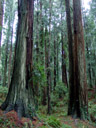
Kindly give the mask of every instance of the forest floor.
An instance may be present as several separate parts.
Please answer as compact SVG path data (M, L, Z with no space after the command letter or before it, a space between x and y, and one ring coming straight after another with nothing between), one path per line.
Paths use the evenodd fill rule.
M54 101L52 113L51 115L47 115L46 109L48 107L40 106L38 111L37 114L40 120L30 121L32 120L25 118L21 118L23 119L19 120L16 112L14 111L12 111L6 114L1 110L0 111L0 128L96 128L96 122L94 123L90 120L91 121L86 121L78 119L73 119L72 117L68 116L67 115L67 101L68 99L66 95L63 100L61 99L60 98L58 102L55 103ZM95 118L96 116L96 98L95 94L93 90L89 90L89 111L90 115ZM0 86L0 106L5 99L7 93L7 89L5 88L1 88Z

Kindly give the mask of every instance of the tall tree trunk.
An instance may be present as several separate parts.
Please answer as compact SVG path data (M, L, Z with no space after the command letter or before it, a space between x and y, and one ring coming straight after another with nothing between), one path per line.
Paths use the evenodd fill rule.
M59 81L59 36L57 36L57 48L56 46L57 54L56 53L57 58L56 66L57 72L57 81Z
M62 24L61 28L62 26L61 31L61 36L62 50L62 81L66 86L67 84L67 78L66 65L65 58L66 60L66 55L64 47L64 34L62 29L63 27L63 17L62 13L63 9L62 9L61 10L61 26ZM61 8L62 8L62 1L61 2Z
M12 24L11 37L11 42L9 55L9 63L8 76L8 88L10 86L11 74L11 70L12 58L12 45L13 33L13 26Z
M48 60L47 64L48 66L47 77L48 91L48 114L50 114L51 110L51 77L50 64L50 50L51 36L51 15L52 5L51 0L49 0L49 37L48 50Z
M39 10L37 10L36 17L36 22L37 20L36 24L37 22L36 29L36 60L38 63L39 59L39 25L38 27L39 23ZM38 0L37 1L37 7L39 3L38 4Z
M54 35L54 90L56 86L56 58L57 60L56 55L56 40Z
M48 33L47 26L45 26L45 42L44 40L45 44L45 70L46 80L47 78L47 74L48 62L47 63L48 59L48 49L47 45L48 37L47 39ZM47 90L46 86L44 86L43 91L43 95L42 104L45 105L47 104ZM48 82L47 80L47 82L46 85Z
M66 62L65 61L66 57L64 47L64 41L63 37L64 39L63 35L63 33L61 36L62 40L61 38L62 42L61 40L62 44L62 81L66 86L67 84L67 77L66 66Z
M73 54L73 45L72 30L71 24L70 9L70 5L69 0L65 0L66 6L66 14L67 22L68 36L68 40L69 54L69 96L68 111L68 115L71 115L72 113L72 108L74 104L74 98L73 100L74 90L74 70L73 66L74 68Z
M43 6L42 0L40 0L40 47L41 57L40 55L41 60L41 64L44 64L44 30L43 25L44 27L43 21L42 8L42 4Z
M81 5L80 0L73 0L73 7L74 23L74 73L73 72L72 76L74 75L74 81L73 88L69 88L72 90L70 90L70 94L72 94L72 97L70 97L70 101L69 105L72 105L70 106L69 107L69 111L68 111L69 113L67 114L72 115L75 117L78 117L84 119L86 119L88 116L88 103L87 90L86 73L85 57L84 42L83 28L82 23L81 9ZM69 6L68 1L66 0L66 8L70 7ZM67 12L68 14L68 9Z
M76 116L84 119L87 118L88 114L88 102L87 89L86 72L85 55L84 39L83 28L82 22L81 5L81 1L79 0L73 0L73 7L74 23L74 97L73 95L74 99L74 106L73 111L75 115L76 113Z
M5 50L5 57L4 70L3 82L3 86L7 86L6 79L7 81L7 68L8 54L8 49L10 37L10 17L9 20L7 33L6 39L7 38Z
M29 115L29 111L28 106L32 106L33 109L34 105L33 89L32 76L32 58L33 40L33 24L34 4L34 0L19 0L18 3L18 24L17 37L15 51L15 57L13 73L9 90L7 97L5 101L2 105L1 108L4 110L9 111L15 109L17 112L20 119L23 116L27 116ZM31 110L34 112L34 109ZM29 116L30 118L32 117L30 116Z
M91 89L93 87L92 84L92 80L91 76L92 78L91 73L91 65L89 61L88 65L88 69L89 77L90 82L89 82ZM87 55L87 59L90 59L89 48L88 47L88 43L86 41L86 45Z
M1 42L2 32L3 20L3 0L0 0L0 62L1 60Z

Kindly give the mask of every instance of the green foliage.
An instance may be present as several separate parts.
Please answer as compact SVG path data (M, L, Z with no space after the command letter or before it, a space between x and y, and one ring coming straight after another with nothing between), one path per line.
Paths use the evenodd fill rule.
M48 128L46 126L42 126L39 128Z
M3 116L1 117L0 118L0 128L2 127L3 128L8 128L8 127L12 128L15 127L13 128L18 128L15 124L14 122L9 122L11 121Z
M53 116L50 116L48 119L48 123L51 127L56 128L61 128L61 124L60 121Z
M65 86L62 82L58 82L56 88L55 87L56 94L57 94L59 98L63 98L68 92L68 90L66 86L66 84Z
M63 123L62 128L72 128L72 127L66 124L64 124Z
M7 94L8 93L8 89L9 88L5 87L0 86L0 95L2 93L3 94Z
M45 71L44 70L44 66L40 65L42 64L35 63L33 69L34 69L33 72L33 79L34 85L38 85L37 84L39 81L39 85L44 85L46 81Z
M1 105L4 101L8 92L8 88L6 87L4 87L0 86L0 103Z
M35 117L36 116L36 112L34 108L29 104L28 107L28 113L29 113L31 117Z
M58 100L58 95L53 93L51 95L51 103L52 107L57 106Z
M88 104L89 108L89 112L96 120L96 104L94 104L94 101L90 101Z

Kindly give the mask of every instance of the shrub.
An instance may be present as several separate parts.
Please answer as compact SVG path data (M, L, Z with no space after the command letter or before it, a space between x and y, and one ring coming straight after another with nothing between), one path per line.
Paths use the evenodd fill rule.
M91 101L88 103L89 108L89 112L96 120L96 104L93 103L93 101Z
M52 116L51 115L48 119L48 123L51 127L56 128L61 128L61 124L59 120Z
M56 95L57 93L59 98L63 98L68 92L68 90L66 86L65 87L64 83L60 82L58 82L56 88L55 87Z

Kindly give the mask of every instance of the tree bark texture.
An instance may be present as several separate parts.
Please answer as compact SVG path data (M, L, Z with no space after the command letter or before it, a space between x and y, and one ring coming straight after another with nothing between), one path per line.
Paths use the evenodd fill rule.
M74 117L78 117L84 119L86 119L88 116L88 107L87 90L86 73L85 55L84 42L84 38L82 22L81 9L81 5L80 0L73 0L73 7L74 23L74 71L72 75L74 79L73 79L74 81L72 86L70 86L70 94L69 105L68 114L74 116ZM67 2L69 1L65 2L69 5ZM66 7L68 7L67 4ZM68 14L68 9L67 12Z
M68 36L68 40L69 54L69 96L68 111L68 115L72 115L73 113L72 114L72 110L74 103L74 96L73 98L74 92L74 70L73 66L74 68L73 54L73 44L72 29L71 22L70 9L70 5L69 0L65 0L66 8L66 16L67 22Z
M75 91L74 94L74 98L75 102L74 107L76 109L72 110L75 111L76 115L81 118L87 118L88 112L88 103L87 88L86 71L85 54L84 40L83 27L82 22L81 5L81 1L79 0L73 0L73 7L74 23L74 88L75 86L74 91Z
M15 51L15 55L14 66L13 73L9 90L7 97L5 101L2 105L1 108L4 110L8 111L14 109L17 111L18 115L21 119L22 116L29 116L29 104L33 109L34 107L34 99L33 94L34 94L33 90L32 75L32 58L33 40L33 22L34 4L34 0L18 0L18 24L17 37ZM34 112L34 109L31 110Z

